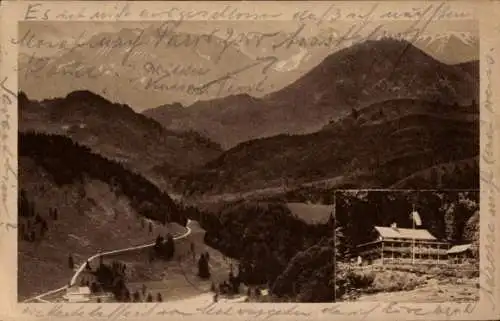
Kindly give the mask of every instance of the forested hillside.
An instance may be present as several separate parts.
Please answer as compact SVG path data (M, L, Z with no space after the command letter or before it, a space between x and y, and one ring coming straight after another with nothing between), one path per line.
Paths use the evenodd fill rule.
M69 139L61 136L30 133L21 133L19 137L19 187L18 210L19 238L18 251L19 268L18 290L20 299L64 285L74 272L68 265L68 256L72 255L77 264L99 251L114 250L153 242L158 234L164 235L168 232L185 230L178 225L186 225L186 219L183 213L169 197L150 182L137 174L126 170L123 166L90 152L89 148L80 146Z
M219 250L226 255L239 260L242 271L240 275L246 284L256 284L269 285L272 295L276 296L283 300L288 300L306 302L314 302L333 298L333 283L324 283L325 278L331 281L333 274L333 212L327 222L316 224L309 224L292 213L285 203L275 202L256 202L243 201L234 203L222 205L218 208L203 212L191 209L189 216L198 220L206 231L205 240L206 244ZM297 284L294 289L289 288L289 284ZM297 273L301 274L302 278L296 278Z
M108 184L119 194L123 194L131 200L131 204L142 216L161 222L177 222L185 226L186 220L166 193L162 192L154 185L140 175L126 169L121 165L91 152L90 148L82 146L65 137L57 135L49 135L37 133L28 133L19 135L19 157L28 157L51 175L51 179L59 186L81 182L87 178L99 180Z
M478 163L479 147L479 106L474 102L470 105L445 104L438 102L408 99L397 99L373 104L361 109L354 109L342 119L333 121L321 131L306 135L281 135L246 142L224 152L221 156L178 180L176 186L188 196L246 192L254 190L283 187L290 191L319 185L323 189L348 188L388 188L394 185L400 188L451 188L474 189L479 187Z

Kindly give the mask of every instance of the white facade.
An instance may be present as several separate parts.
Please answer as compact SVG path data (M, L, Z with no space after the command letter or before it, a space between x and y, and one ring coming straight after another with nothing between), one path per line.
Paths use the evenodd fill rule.
M81 302L86 302L90 301L90 296L91 292L89 287L70 287L69 289L68 287L66 294L64 295L64 299L68 302L72 302L76 303Z

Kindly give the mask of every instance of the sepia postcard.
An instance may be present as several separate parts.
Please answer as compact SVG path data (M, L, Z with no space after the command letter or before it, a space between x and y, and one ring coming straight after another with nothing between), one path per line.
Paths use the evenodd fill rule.
M65 1L2 1L0 8L1 205L0 210L0 320L333 320L500 320L500 303L497 232L500 187L499 98L500 78L500 3L483 1L423 2L395 1L370 2L286 1L233 2Z

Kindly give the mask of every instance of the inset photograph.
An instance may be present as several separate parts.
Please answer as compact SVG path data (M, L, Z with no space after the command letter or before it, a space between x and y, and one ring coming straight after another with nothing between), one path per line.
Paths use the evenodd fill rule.
M336 192L336 301L460 302L474 301L479 299L479 191L386 191L347 190Z

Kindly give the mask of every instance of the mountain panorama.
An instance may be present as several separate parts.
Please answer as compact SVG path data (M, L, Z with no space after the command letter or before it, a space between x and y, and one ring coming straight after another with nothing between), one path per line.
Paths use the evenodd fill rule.
M127 105L114 103L90 91L78 91L61 98L32 101L24 93L20 95L20 130L42 132L67 136L101 154L139 172L162 188L181 193L232 192L282 186L284 179L293 186L325 179L334 180L333 186L386 187L404 182L412 175L424 175L427 170L439 171L440 165L450 168L454 162L471 162L478 153L478 61L450 65L442 63L405 41L386 39L378 41L367 41L333 53L303 76L284 88L259 98L246 94L231 95L223 98L198 102L187 108L179 104L165 105L138 113ZM381 181L376 171L386 171L385 166L399 173ZM214 189L210 187L215 182L225 182ZM473 187L478 182L468 182L463 187ZM429 182L429 187L438 186L436 182ZM391 140L390 148L384 144ZM377 161L371 160L377 154Z
M355 260L355 231L368 231L373 227L351 219L353 212L373 215L370 225L395 221L404 226L413 204L423 213L424 225L452 246L473 240L478 224L476 193L422 193L419 203L409 195L344 196L343 217L336 230L335 189L429 189L477 190L479 186L479 61L443 63L407 41L386 38L361 42L335 52L285 86L260 96L247 92L187 104L170 103L146 110L110 98L95 87L91 80L82 78L79 89L52 98L43 88L63 84L68 75L53 74L49 82L41 69L31 78L20 79L19 106L19 299L28 302L61 302L74 294L66 287L88 288L96 302L144 302L191 299L211 293L232 298L242 293L248 302L329 302L337 300L336 281L352 285L371 278L368 291L381 291L380 276L361 276L333 262L332 257ZM129 92L129 80L103 77L103 83ZM402 271L412 285L392 286L389 291L416 289L416 282ZM51 64L73 61L81 53L72 51L73 56L52 60ZM88 259L91 255L118 249L125 251ZM136 102L149 91L130 91ZM32 95L37 76L40 94ZM387 213L404 213L404 218L380 212L385 208ZM408 280L399 276L383 274L389 279ZM61 288L48 294L48 285ZM456 272L438 270L440 276ZM157 55L158 62L172 58ZM112 56L102 55L116 62Z
M352 27L349 23L303 28L293 21L275 21L271 24L263 22L257 24L224 22L207 24L200 21L185 21L181 25L173 22L139 23L123 22L94 24L86 22L74 22L71 29L63 30L53 23L29 22L20 25L19 36L19 85L30 98L40 100L52 97L62 97L73 91L83 89L92 91L114 102L127 104L139 112L166 104L180 103L184 106L190 106L197 102L246 93L253 97L263 97L289 85L293 81L302 77L329 56L342 49L348 48L360 41L369 28L344 40L344 31L347 35ZM449 22L444 25L430 24L421 36L411 39L413 45L432 57L447 64L458 64L479 59L477 32L472 21L460 22ZM387 35L402 38L401 31L410 27L403 22L392 22L385 25L387 29L369 37L375 41L383 40ZM202 92L189 92L190 85L199 86L223 77L229 73L234 77L214 84ZM264 57L270 57L259 64L254 64Z

